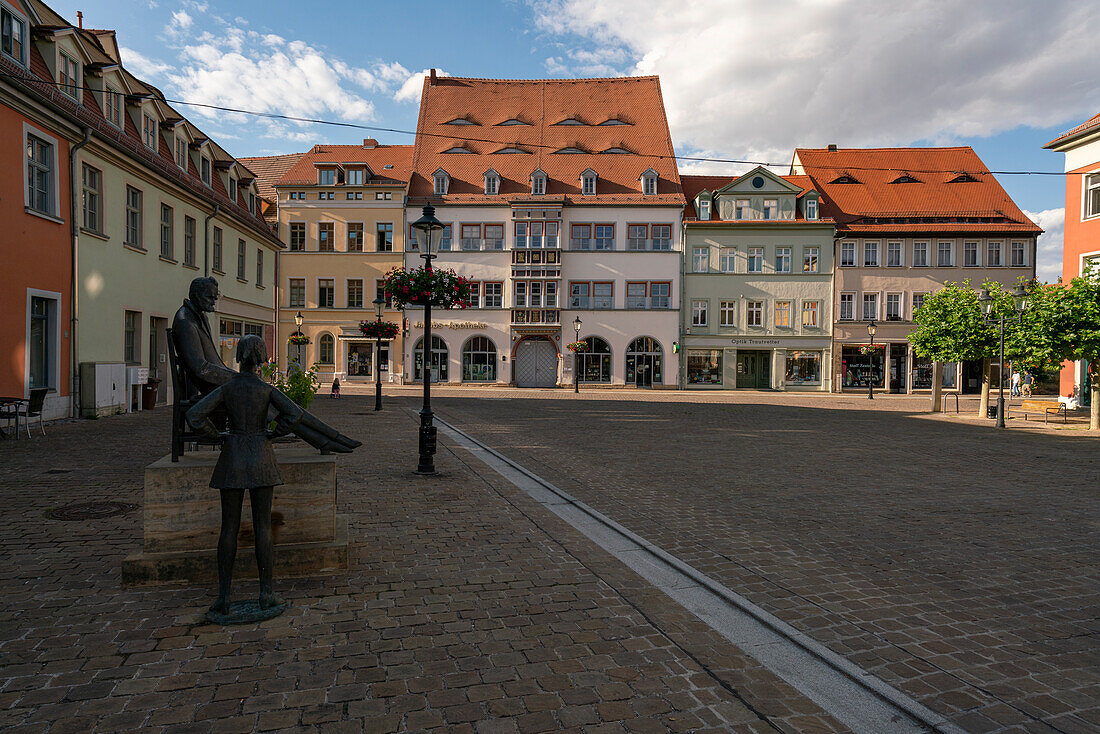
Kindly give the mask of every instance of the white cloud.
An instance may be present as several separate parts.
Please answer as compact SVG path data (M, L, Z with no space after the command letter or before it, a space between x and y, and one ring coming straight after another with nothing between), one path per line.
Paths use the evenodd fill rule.
M401 85L393 95L394 101L403 102L419 103L423 89L423 79L430 74L431 69L425 69L419 72L408 73ZM436 70L437 76L450 76L450 74L441 70Z
M1063 249L1065 208L1059 208L1037 212L1023 211L1028 217L1044 230L1037 243L1037 277L1040 281L1054 282L1063 274Z
M140 78L159 76L170 70L171 66L150 58L130 48L120 47L119 51L123 64L131 73Z
M1089 34L1100 22L1100 5L1072 0L1048 0L1041 9L1026 0L924 1L888 4L877 0L834 1L714 0L600 0L533 0L539 28L584 51L569 51L546 60L547 69L556 74L582 74L599 69L616 73L659 74L670 125L679 148L723 152L726 157L788 160L792 147L837 143L847 146L896 145L924 141L943 144L963 136L986 136L1021 125L1046 127L1088 117L1100 92L1100 76L1094 73L1095 40Z

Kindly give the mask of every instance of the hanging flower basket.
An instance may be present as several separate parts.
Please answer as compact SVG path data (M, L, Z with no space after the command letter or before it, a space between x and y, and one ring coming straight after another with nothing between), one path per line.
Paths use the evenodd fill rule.
M460 308L464 309L470 307L471 291L471 282L465 278L456 274L454 270L434 269L430 271L423 269L396 268L388 273L384 281L385 290L392 300L394 307L399 309L409 305L421 306L426 304L429 298L432 307L446 309Z
M311 342L310 338L306 335L298 333L293 333L288 338L288 343L292 345L297 345L301 346L310 344Z
M381 340L392 340L397 336L398 330L398 326L395 322L381 321L370 321L364 320L359 323L359 330L366 338Z
M872 355L875 351L884 347L884 344L880 344L872 345L866 344L868 345L861 345L859 349L860 354L867 356L868 355Z
M566 345L567 349L572 352L576 353L583 352L587 352L589 348L587 342L583 341L579 341L577 342L573 342Z

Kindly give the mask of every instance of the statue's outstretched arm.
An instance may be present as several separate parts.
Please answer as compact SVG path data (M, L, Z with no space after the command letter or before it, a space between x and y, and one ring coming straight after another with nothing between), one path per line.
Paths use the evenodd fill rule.
M211 421L210 416L224 401L223 388L218 387L203 398L188 410L186 417L187 422L196 430L211 438L218 438L220 434L213 422Z

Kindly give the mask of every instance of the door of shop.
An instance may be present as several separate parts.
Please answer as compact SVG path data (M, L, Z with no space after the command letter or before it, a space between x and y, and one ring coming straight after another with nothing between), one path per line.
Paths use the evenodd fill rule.
M151 317L150 322L149 355L149 365L148 376L150 380L156 379L160 381L158 385L156 403L162 404L167 402L168 376L166 332L167 326L167 318Z
M770 388L770 369L771 353L767 351L746 351L738 350L737 355L737 388L766 389Z
M651 388L653 383L655 371L659 373L660 369L660 357L651 355L638 355L634 357L633 370L633 381L636 387L641 388ZM628 373L630 370L631 365L628 365Z
M546 339L526 339L518 345L515 360L516 380L518 387L555 387L557 379L557 354L553 345Z
M901 343L892 343L889 348L890 350L890 393L904 393L906 390L906 382L908 345Z

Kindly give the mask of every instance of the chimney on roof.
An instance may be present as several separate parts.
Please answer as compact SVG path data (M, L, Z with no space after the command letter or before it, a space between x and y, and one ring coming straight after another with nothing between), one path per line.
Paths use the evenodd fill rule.
M83 14L81 11L77 11L76 15L78 22L78 28L83 29Z
M837 144L828 144L827 149L828 152L837 152L838 148Z
M369 149L378 147L378 141L373 138L367 138L363 140L363 147Z
M435 85L437 78L437 73L435 68L430 68L430 85Z

